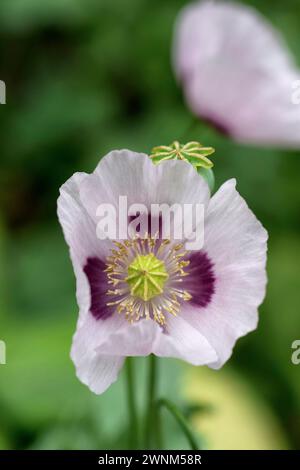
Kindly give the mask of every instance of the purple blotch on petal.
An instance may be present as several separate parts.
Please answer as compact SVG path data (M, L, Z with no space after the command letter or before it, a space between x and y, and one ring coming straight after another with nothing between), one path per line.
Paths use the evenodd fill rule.
M95 257L91 257L87 259L87 260L85 265L83 269L88 279L90 287L91 300L90 309L91 314L97 319L106 319L115 312L115 306L108 306L107 304L111 299L111 297L107 295L107 290L112 287L108 283L107 273L105 272L106 264L99 258ZM114 297L114 300L118 300L118 297Z
M189 302L193 305L199 307L206 307L211 302L215 289L216 279L213 264L209 257L204 251L194 251L196 252L191 252L187 258L190 262L190 263L186 270L189 274L188 276L184 278L182 285L192 296L192 298Z

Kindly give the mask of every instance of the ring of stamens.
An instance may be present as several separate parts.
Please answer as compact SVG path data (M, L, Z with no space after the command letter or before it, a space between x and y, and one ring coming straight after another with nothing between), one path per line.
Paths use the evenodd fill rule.
M189 274L184 269L189 265L189 261L184 259L188 252L183 249L183 243L176 244L167 239L161 241L156 237L152 237L146 234L143 238L136 236L123 242L114 241L116 249L111 249L111 254L107 257L106 270L108 283L113 287L106 292L110 298L107 305L115 308L119 314L124 313L128 321L133 322L143 318L152 319L161 325L165 325L167 313L175 316L179 313L182 303L191 299L191 295L185 290L179 287L184 277Z

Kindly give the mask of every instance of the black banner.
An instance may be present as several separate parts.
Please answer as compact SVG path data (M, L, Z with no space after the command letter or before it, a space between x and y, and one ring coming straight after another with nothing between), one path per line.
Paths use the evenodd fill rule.
M220 468L223 466L236 464L246 467L262 464L287 465L298 464L300 456L300 451L190 451L169 451L165 450L163 451L0 451L0 468L13 468L14 465L20 468L28 465L32 468L51 468L58 465L72 467L82 466L89 468L116 466L123 468L135 468L145 465L157 466L162 465L181 466L185 465L192 466L203 466L216 465Z

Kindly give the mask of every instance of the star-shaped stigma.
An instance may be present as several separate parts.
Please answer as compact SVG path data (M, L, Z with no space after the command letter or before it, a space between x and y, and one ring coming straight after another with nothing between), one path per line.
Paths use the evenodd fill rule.
M193 141L183 145L178 142L179 141L174 141L171 145L167 146L164 145L155 147L152 149L150 157L152 159L153 163L157 164L163 161L172 159L181 160L188 162L193 165L196 169L200 167L207 169L213 168L213 163L207 157L215 152L214 148L210 147L205 147L198 142Z
M138 255L130 265L128 268L128 276L125 280L131 288L131 294L136 296L146 301L147 301L156 296L163 293L163 288L165 283L169 276L166 270L164 262L156 258L152 252L146 255Z

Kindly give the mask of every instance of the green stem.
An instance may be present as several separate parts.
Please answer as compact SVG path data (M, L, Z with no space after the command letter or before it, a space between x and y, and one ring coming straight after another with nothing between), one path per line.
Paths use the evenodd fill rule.
M199 446L194 437L185 418L182 414L178 409L175 404L170 401L166 399L161 399L157 401L157 408L166 408L173 416L181 428L187 439L192 450L200 450Z
M126 360L127 384L128 405L130 422L129 425L129 446L132 450L137 446L138 442L138 419L136 406L136 402L134 382L134 366L132 357L128 357Z
M147 387L148 395L148 401L146 418L145 441L145 448L148 449L152 446L152 435L154 427L158 426L159 422L156 418L156 413L155 400L157 385L157 360L155 355L151 354L149 357L149 365L148 388ZM157 439L160 436L159 429L155 434Z

